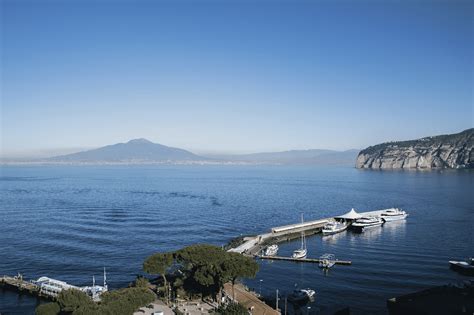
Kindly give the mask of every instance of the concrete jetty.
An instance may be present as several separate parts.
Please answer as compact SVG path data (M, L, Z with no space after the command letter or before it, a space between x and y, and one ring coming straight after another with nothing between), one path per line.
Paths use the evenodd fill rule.
M24 280L22 275L18 273L18 275L13 277L5 275L0 278L0 286L16 290L20 292L25 292L34 296L43 296L40 291L40 287L34 283Z

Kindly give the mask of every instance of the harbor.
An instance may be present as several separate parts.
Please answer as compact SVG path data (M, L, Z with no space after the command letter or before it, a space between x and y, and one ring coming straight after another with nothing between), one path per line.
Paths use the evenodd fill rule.
M292 224L270 228L270 232L253 236L245 237L242 243L235 247L228 250L228 251L259 258L264 259L282 260L289 261L319 263L320 259L316 259L285 257L280 257L273 255L265 255L264 252L268 246L297 239L301 236L303 237L312 235L322 233L324 227L331 223L338 222L344 222L345 226L344 230L359 219L366 218L375 218L380 225L386 222L394 220L383 216L385 216L395 211L403 212L404 216L399 219L406 219L407 213L396 208L384 209L359 213L352 209L348 212L342 215ZM338 264L349 265L352 263L341 263L340 260Z

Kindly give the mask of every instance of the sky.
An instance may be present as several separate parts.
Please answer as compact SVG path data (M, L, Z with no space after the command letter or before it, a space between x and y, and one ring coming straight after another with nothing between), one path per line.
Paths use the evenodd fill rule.
M179 1L88 1L1 0L1 156L6 157L60 153L112 144L139 138L200 153L243 153L315 148L342 150L365 147L381 142L460 132L474 126L473 77L474 1L283 1Z

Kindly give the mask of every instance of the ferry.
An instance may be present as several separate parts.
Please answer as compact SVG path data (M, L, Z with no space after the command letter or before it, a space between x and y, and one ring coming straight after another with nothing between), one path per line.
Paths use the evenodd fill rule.
M268 246L265 251L265 253L264 251L265 256L275 256L277 253L279 249L278 245L274 244L269 246Z
M408 215L406 212L398 208L392 208L394 209L389 209L385 211L381 214L381 217L384 222L394 221L401 220L405 220Z
M92 286L88 286L80 287L69 284L63 281L58 280L47 277L44 276L35 281L31 281L39 287L40 294L54 298L55 298L64 290L75 289L84 292L93 300L97 302L100 301L100 297L102 293L108 291L108 287L106 281L106 271L104 267L103 286L96 285L95 281L95 277L93 275L93 281Z
M377 217L364 217L357 219L351 226L354 230L362 232L363 231L368 228L379 226L381 226L384 222L381 218Z
M323 236L326 235L330 235L338 233L345 231L348 227L348 224L344 222L340 222L334 221L335 222L330 222L324 226L322 230Z

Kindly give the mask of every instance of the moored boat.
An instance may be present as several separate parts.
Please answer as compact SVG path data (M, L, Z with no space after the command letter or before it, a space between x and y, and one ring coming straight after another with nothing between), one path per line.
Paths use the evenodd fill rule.
M310 300L314 298L316 294L317 293L313 290L308 288L306 289L300 289L294 290L292 294L288 296L288 298L290 301L297 302L306 300Z
M474 275L474 262L473 258L468 258L468 262L464 261L449 261L450 267L454 270L462 274L471 276Z
M275 256L277 253L279 249L278 245L274 244L269 246L268 246L265 251L265 253L264 251L265 256Z
M292 255L292 258L297 259L301 259L306 258L307 254L306 242L304 230L301 233L301 244L300 248L294 251ZM304 221L303 216L303 214L301 218L303 224Z
M348 228L348 224L344 222L342 222L332 221L334 222L330 222L325 225L322 230L323 235L330 235L342 232Z
M408 215L406 212L398 208L392 208L394 209L389 209L385 211L381 214L381 219L385 222L395 221L400 220L405 220Z
M333 254L323 254L319 259L319 267L321 268L328 269L335 265L336 261L335 255Z
M364 230L372 227L381 226L384 222L381 218L377 217L363 217L361 218L356 220L351 226L352 229L362 232Z

